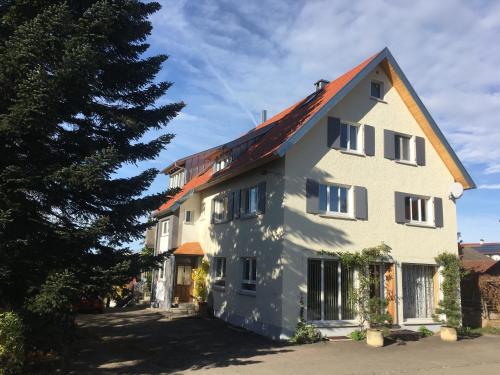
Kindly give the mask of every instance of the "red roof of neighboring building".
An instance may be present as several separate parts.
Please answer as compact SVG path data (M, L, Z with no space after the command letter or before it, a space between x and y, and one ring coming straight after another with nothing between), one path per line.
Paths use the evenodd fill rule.
M274 152L288 139L309 119L315 114L333 97L357 75L367 65L379 54L377 53L354 68L326 85L323 89L315 92L264 122L260 124L254 129L244 135L247 136L254 131L269 127L270 128L264 136L251 146L227 167L224 170L214 173L212 168L209 168L201 174L187 182L183 187L181 191L169 199L166 203L159 207L157 213L168 209L185 196L192 190L206 183L228 174L232 173L239 169L249 166L257 162L262 162L275 157Z
M464 247L462 243L459 249L461 262L464 269L472 271L479 273L484 273L497 263L497 262L487 256L482 254L473 248L466 246Z
M174 252L175 255L189 255L204 256L204 253L201 246L199 242L187 242L178 247Z

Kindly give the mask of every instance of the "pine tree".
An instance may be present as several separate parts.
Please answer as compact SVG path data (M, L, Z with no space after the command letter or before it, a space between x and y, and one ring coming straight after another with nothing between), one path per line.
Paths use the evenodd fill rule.
M146 39L153 29L148 17L160 8L159 3L134 0L3 0L0 6L0 307L18 308L35 295L50 274L67 270L74 273L82 282L99 282L99 273L103 277L131 261L126 243L142 236L148 224L141 219L160 204L166 193L143 195L159 172L155 169L147 169L130 178L116 177L119 168L155 158L174 136L166 132L151 141L143 136L151 130L164 130L167 124L183 107L184 103L156 104L172 84L155 78L168 56L162 54L147 56L148 44Z

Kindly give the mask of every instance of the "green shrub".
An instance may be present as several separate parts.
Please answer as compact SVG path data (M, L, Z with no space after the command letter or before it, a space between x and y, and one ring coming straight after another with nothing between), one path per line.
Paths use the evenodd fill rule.
M457 328L461 325L461 320L462 316L461 312L460 295L460 281L461 277L460 260L457 255L449 253L443 253L435 258L437 264L442 268L441 273L443 277L442 287L443 297L435 311L433 317L435 321L438 321L447 326ZM444 319L441 318L443 315Z
M314 343L322 340L322 336L320 332L312 325L305 322L302 320L297 324L295 332L290 341L293 344L305 344Z
M24 362L24 330L21 318L16 314L12 312L6 312L4 313L0 313L0 375L3 375L19 373L23 366Z
M364 330L356 330L347 335L354 341L362 341L366 339L366 331Z
M208 261L204 259L199 267L195 269L193 269L192 273L192 277L194 284L193 291L193 295L198 301L203 302L207 302L208 291L208 287L207 282L209 271L209 265Z
M427 327L423 326L421 326L418 330L418 331L422 336L423 337L429 337L434 335L433 331L429 330Z
M79 299L81 295L76 278L72 273L66 271L59 273L55 273L48 276L45 282L41 287L39 293L27 301L23 318L27 327L27 341L28 349L33 349L45 351L64 349L70 341L74 340L75 334L75 315L73 311L73 304Z

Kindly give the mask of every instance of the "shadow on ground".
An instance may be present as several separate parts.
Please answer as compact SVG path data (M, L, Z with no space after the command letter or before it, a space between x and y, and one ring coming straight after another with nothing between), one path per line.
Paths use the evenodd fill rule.
M294 350L263 337L228 325L220 320L194 317L171 319L166 314L150 309L142 310L110 313L98 315L84 315L79 317L80 337L76 345L75 354L70 364L69 374L152 374L173 373L191 369L213 368L254 364L260 362L250 357L276 354Z

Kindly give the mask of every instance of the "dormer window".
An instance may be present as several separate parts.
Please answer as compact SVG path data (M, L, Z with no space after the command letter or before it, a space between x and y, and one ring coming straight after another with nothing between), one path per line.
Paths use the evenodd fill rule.
M182 187L185 183L185 171L186 170L182 169L174 173L170 174L169 185L169 189L176 188L182 188Z
M228 154L226 154L222 156L218 158L217 158L214 164L214 172L217 172L225 168L231 161L231 156Z

